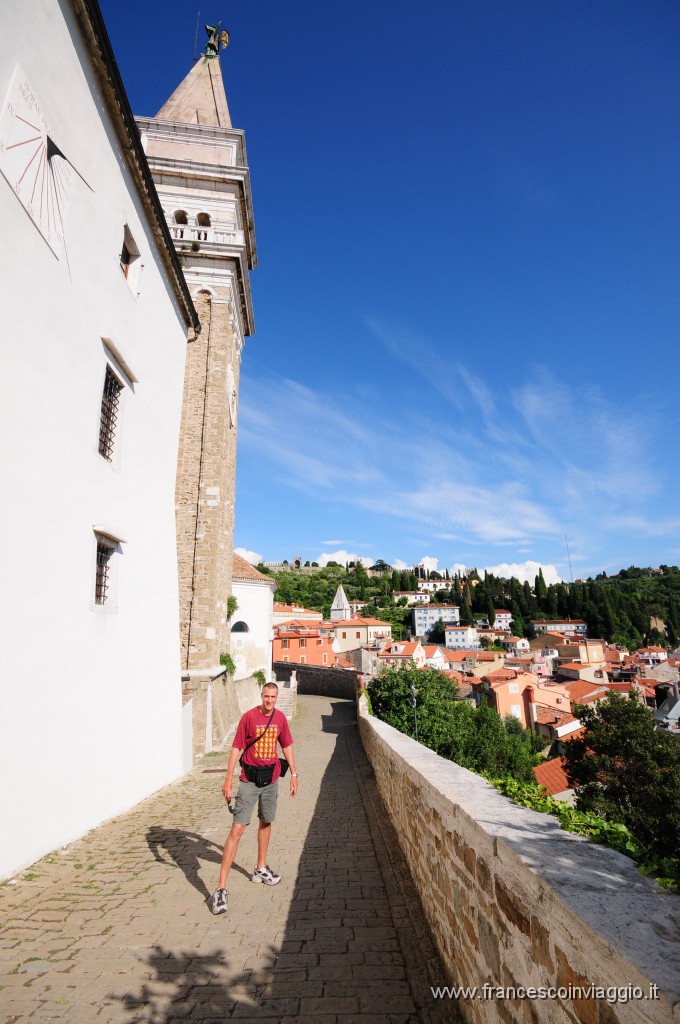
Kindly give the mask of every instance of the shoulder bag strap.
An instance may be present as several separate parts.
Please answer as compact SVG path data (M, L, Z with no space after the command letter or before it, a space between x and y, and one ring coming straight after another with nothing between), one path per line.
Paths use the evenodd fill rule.
M258 736L257 736L244 747L239 761L241 761L243 754L249 747L253 746L256 742L262 738L268 729L272 721L274 714L275 709L273 709L266 726L262 733Z

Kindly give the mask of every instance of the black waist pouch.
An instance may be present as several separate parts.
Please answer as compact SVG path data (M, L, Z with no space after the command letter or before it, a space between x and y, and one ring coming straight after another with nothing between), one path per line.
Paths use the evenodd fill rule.
M264 788L272 783L275 765L255 766L243 763L241 758L240 764L248 781L255 784L259 788Z

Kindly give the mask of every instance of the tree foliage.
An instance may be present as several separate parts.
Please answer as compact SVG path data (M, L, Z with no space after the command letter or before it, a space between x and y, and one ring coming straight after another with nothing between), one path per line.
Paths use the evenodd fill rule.
M577 787L577 808L597 814L609 821L622 823L654 854L661 857L677 856L680 846L680 751L672 738L655 732L652 715L647 707L619 694L613 693L595 705L575 706L574 713L581 721L585 729L583 736L572 740L566 745L567 774L572 784Z
M458 605L461 624L471 625L480 617L491 617L495 609L507 608L511 611L513 633L532 636L531 619L580 618L587 622L589 635L634 649L651 642L677 644L680 637L680 571L676 566L663 565L660 572L630 567L613 576L602 574L595 579L547 585L540 570L532 586L515 578L505 579L486 572L482 581L475 572L465 582L456 574L449 587L443 586L437 594L437 601ZM350 570L334 562L316 572L274 571L258 566L260 570L276 579L279 588L274 599L287 603L293 602L327 613L338 585L342 583L349 600L368 600L386 618L382 611L392 606L395 590L416 590L418 580L412 571L394 569L380 558L372 569L380 575L369 576L359 561ZM399 622L399 634L407 635L404 617ZM654 619L666 626L663 633Z
M515 720L505 722L484 702L477 708L457 698L458 688L441 672L431 669L419 669L412 665L387 668L368 682L368 693L374 715L403 732L414 737L417 716L418 740L442 756L478 773L527 780L533 779L531 768L536 763L534 738ZM415 687L416 706L414 715L412 687Z

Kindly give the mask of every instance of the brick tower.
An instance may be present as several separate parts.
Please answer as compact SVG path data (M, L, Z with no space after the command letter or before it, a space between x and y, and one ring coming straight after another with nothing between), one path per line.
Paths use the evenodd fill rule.
M244 339L254 331L249 273L256 265L252 203L244 133L232 127L221 71L219 49L226 45L227 33L208 25L209 41L205 52L154 118L137 118L147 158L201 323L201 331L188 341L176 490L176 513L180 598L180 635L183 700L192 702L194 756L222 741L236 713L230 702L225 672L219 656L230 651L227 599L231 591L239 369Z

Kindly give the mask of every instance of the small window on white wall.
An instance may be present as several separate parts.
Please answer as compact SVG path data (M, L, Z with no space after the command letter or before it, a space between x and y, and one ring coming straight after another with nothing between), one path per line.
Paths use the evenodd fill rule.
M105 605L110 599L111 575L111 561L115 548L107 539L97 537L95 588L95 604L100 605Z
M99 445L99 452L108 462L112 461L118 421L120 399L124 384L107 364L102 396L100 416Z
M135 295L139 295L139 288L141 280L141 272L143 268L141 261L139 249L127 224L124 227L122 246L119 259L121 270L131 290Z
M122 552L122 541L108 532L95 528L94 533L96 544L96 550L94 576L94 605L108 610L115 609L116 603L116 574L118 567L117 563Z

